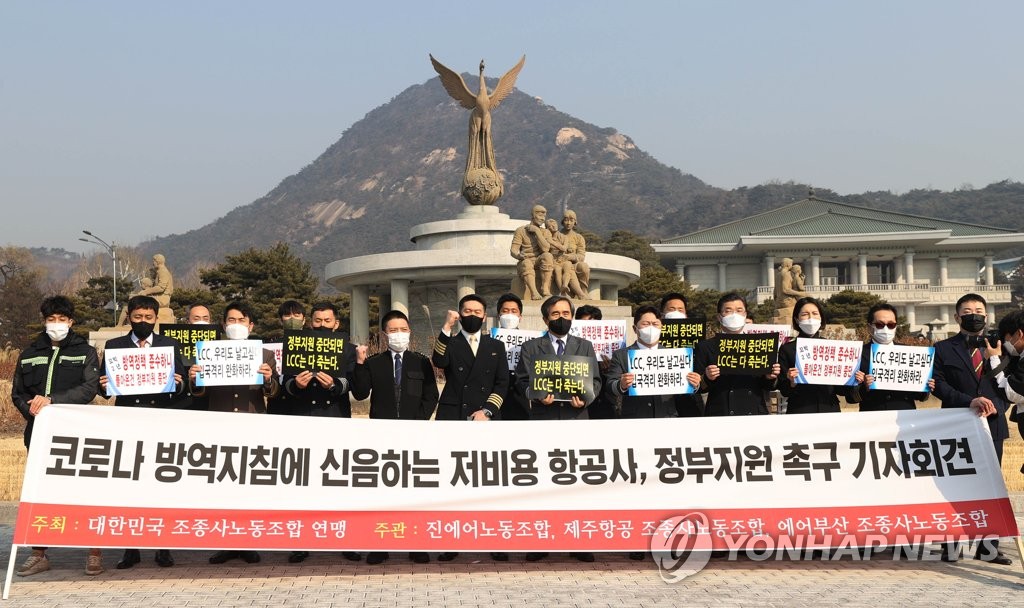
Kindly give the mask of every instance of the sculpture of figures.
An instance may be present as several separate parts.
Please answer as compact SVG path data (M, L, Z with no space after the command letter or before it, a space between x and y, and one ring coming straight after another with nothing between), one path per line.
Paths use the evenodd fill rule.
M586 299L587 295L581 288L576 274L572 251L573 246L568 236L559 232L558 223L553 219L547 219L545 224L549 233L550 251L553 257L554 270L553 275L554 280L559 289L559 295L563 295L577 299Z
M545 228L546 210L543 206L535 205L532 210L532 222L515 230L509 254L517 260L517 272L524 285L524 297L533 300L539 300L551 295L550 288L554 265L549 238L550 232ZM540 270L540 280L537 282L537 270Z
M783 258L777 271L774 295L776 309L781 309L792 308L795 304L797 299L809 295L802 290L796 288L793 270L794 267L792 258ZM801 288L803 287L803 282L801 281Z
M585 262L586 248L585 238L575 230L578 222L576 212L567 209L562 220L563 233L570 242L570 249L567 253L567 257L574 265L574 269L581 293L585 294L589 289L590 270L589 265ZM588 295L581 295L579 299L586 299Z
M174 323L174 315L170 305L171 296L174 290L173 277L166 265L165 255L155 254L152 259L153 265L149 270L148 275L140 280L141 289L131 294L131 296L140 295L148 295L153 297L158 303L160 307L158 314L158 323ZM127 308L123 308L118 322L118 326L125 324Z
M472 205L493 205L503 193L503 181L496 165L491 136L491 113L512 91L517 77L525 62L525 56L500 79L493 92L488 94L484 73L484 60L479 64L479 91L474 95L466 85L460 74L443 65L430 55L431 62L445 89L463 108L472 110L469 123L467 158L462 191L464 198Z
M806 276L802 270L802 266L794 264L792 268L793 284L793 290L803 293L805 289L805 284Z

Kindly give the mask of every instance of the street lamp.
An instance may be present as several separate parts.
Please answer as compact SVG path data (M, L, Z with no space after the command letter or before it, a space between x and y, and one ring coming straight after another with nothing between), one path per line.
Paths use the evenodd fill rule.
M88 230L81 230L89 239L79 237L79 240L85 242L93 244L97 244L105 248L112 258L113 298L113 326L117 326L118 314L117 291L116 286L117 280L116 257L116 248L114 244L108 243Z

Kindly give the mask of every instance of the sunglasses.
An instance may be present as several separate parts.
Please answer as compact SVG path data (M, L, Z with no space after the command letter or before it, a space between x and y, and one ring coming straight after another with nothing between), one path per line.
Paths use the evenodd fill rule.
M898 326L896 322L890 322L886 323L882 322L873 322L871 325L877 329L884 329L882 328L894 329Z

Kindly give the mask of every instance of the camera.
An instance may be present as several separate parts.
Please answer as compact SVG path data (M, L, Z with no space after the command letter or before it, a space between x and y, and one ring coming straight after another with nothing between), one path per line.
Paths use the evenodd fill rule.
M971 335L966 336L966 343L967 347L973 349L973 348L984 349L989 346L993 346L1002 339L997 329L992 329L982 335L977 336Z

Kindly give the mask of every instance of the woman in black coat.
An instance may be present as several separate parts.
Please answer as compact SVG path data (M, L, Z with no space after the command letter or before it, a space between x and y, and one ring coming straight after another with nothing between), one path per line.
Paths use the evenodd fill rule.
M779 386L780 392L788 399L786 414L841 412L835 386L825 385L797 384L798 370L796 366L796 339L783 345L780 350L779 359L781 370ZM811 297L804 297L797 301L793 310L792 325L798 332L798 338L819 338L821 329L827 322L826 312L821 302Z

